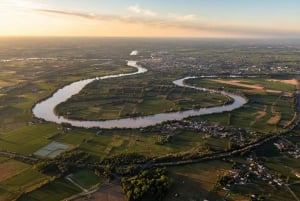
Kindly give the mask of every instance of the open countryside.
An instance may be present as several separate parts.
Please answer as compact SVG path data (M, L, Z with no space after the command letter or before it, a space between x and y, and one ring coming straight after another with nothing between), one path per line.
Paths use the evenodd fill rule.
M80 0L76 1L1 0L0 7L0 201L7 201L187 201L300 201L300 195L300 57L299 2L290 0L282 1L234 1L160 1Z
M194 75L193 79L183 81L188 85L212 90L229 92L244 97L247 101L241 108L226 112L192 117L182 120L169 121L150 126L133 129L121 128L104 129L100 127L94 127L87 129L73 126L67 123L56 124L33 117L32 108L41 100L71 81L55 78L60 81L56 83L47 81L53 79L49 70L44 74L36 74L26 77L27 81L14 88L2 88L2 115L6 116L1 121L2 133L1 137L2 159L1 165L6 171L1 180L1 199L8 200L13 199L26 200L41 199L62 186L69 190L52 199L81 199L86 196L91 197L106 196L118 199L109 193L115 191L115 195L125 200L134 195L129 193L130 189L119 191L126 179L143 179L147 171L153 171L158 168L159 172L172 180L164 180L167 190L164 199L190 199L194 196L210 199L218 199L230 192L229 200L245 199L253 194L263 197L265 191L279 185L269 183L280 180L281 186L291 184L289 195L292 201L296 194L298 176L297 153L297 108L298 88L297 77L287 72L281 80L276 73L247 74L234 76L214 73L212 77L196 66L191 69L180 70L182 66L174 65L172 73L168 70L168 58L175 54L179 58L184 57L181 51L158 55L159 49L149 53L139 50L139 54L134 55L140 64L149 70L145 74L133 75L136 79L122 77L105 80L96 80L70 99L65 102L66 111L83 111L84 113L69 113L67 118L93 120L95 110L90 110L83 104L88 96L92 97L88 102L96 107L97 102L106 100L108 104L100 106L108 111L113 107L126 107L130 105L146 103L156 97L157 104L152 104L143 114L147 116L165 112L170 113L169 104L163 104L165 95L172 104L172 112L223 105L231 104L231 99L221 94L179 87L171 83L177 79ZM125 59L113 61L99 68L92 64L99 61L87 58L78 61L63 59L61 64L66 65L65 69L53 67L53 71L69 74L72 67L72 73L76 72L76 62L79 71L86 70L86 78L97 76L117 74L128 69L126 73L135 72L123 61L131 58L130 54L134 48L121 50L120 47L118 51ZM268 180L262 179L264 175L253 176L251 184L260 188L265 185L271 185L263 191L245 193L240 190L238 181L227 184L224 178L230 178L235 164L248 165L250 159L270 174ZM203 161L211 161L217 170L219 166L228 168L218 170L217 177L209 177L203 181L203 190L196 193L200 182L193 183L191 175L196 164L201 169L204 165ZM54 61L29 60L25 63L1 62L10 69L12 65L38 65L46 67ZM122 99L115 98L119 93L100 94L96 92L108 89L123 91ZM255 153L257 149L261 149L266 143L270 148L270 152ZM279 194L286 195L284 188L268 196L271 200ZM278 167L277 160L290 160L282 169ZM190 191L179 190L179 182L184 182ZM20 70L14 75L15 79L28 69L20 66ZM128 109L128 115L135 119L140 114ZM178 176L176 165L183 169L185 177ZM250 178L238 175L233 176L242 178L245 187ZM9 98L22 97L22 101L5 101ZM114 42L113 38L108 44L103 40L98 40L98 44L108 45ZM114 63L117 72L111 71L108 67ZM151 40L145 48L151 48L155 40ZM273 152L275 158L264 156ZM14 115L8 112L8 108L15 111ZM261 164L261 160L266 157L270 158ZM150 90L154 85L159 90ZM281 177L272 177L279 172ZM155 54L161 59L151 58ZM73 82L81 78L74 76ZM248 43L239 45L242 49ZM119 100L113 104L108 101ZM235 172L244 170L234 168ZM49 87L45 88L45 83L49 83ZM116 191L110 185L118 187ZM199 44L208 43L200 40ZM144 101L133 103L138 99ZM31 42L39 44L39 40ZM285 184L287 176L290 180ZM198 172L199 176L206 174ZM147 107L137 105L133 107ZM13 118L16 114L20 118ZM180 107L173 104L182 104Z

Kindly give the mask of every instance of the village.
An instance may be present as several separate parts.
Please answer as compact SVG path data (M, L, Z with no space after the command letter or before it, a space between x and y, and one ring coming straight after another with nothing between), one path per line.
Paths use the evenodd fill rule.
M238 163L234 164L231 170L224 176L220 179L220 186L221 184L223 190L227 190L228 191L235 185L244 185L255 182L253 181L255 180L259 180L264 182L275 187L282 187L287 185L288 178L286 181L277 174L276 174L257 161L256 157L252 156L254 155L249 155L249 157L247 158L245 163Z
M207 121L198 121L184 120L182 121L173 121L167 122L163 124L151 127L145 128L140 129L141 132L156 131L160 133L160 135L168 139L184 130L187 130L200 133L205 133L205 138L210 138L210 137L222 139L230 139L231 144L230 148L239 147L243 146L250 143L263 136L264 134L256 131L252 131L247 129L231 126L223 126L221 125L208 123Z
M207 60L190 56L188 57L181 57L177 55L173 55L168 52L159 51L152 54L150 59L143 59L140 63L144 66L158 70L162 70L178 68L189 68L191 73L194 75L198 73L202 73L206 74L208 71L211 75L212 73L219 74L233 74L238 75L243 74L245 75L250 74L273 73L299 73L300 69L290 67L285 65L283 66L275 62L272 64L266 64L262 63L254 65L246 61L248 58L240 58L240 62L233 62L230 60Z
M286 139L281 137L280 139L275 142L274 141L274 146L276 146L276 147L281 153L282 154L292 158L299 159L300 157L300 148L296 145L290 141Z

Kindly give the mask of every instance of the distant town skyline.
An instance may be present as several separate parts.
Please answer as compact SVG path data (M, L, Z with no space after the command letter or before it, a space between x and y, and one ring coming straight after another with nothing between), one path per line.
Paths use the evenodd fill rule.
M191 0L187 1L177 0L162 1L154 0L77 0L75 1L67 0L0 0L0 36L91 36L126 37L193 37L226 38L272 38L276 37L293 38L300 37L300 1L290 0L254 0L250 1L230 0Z

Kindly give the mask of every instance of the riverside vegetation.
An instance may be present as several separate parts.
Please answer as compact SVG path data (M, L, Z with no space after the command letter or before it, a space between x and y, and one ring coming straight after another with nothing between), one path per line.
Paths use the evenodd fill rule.
M235 200L261 198L272 200L295 200L299 195L298 173L300 171L296 156L288 154L298 152L285 142L280 151L274 144L282 137L297 146L300 142L298 127L293 128L296 120L298 97L296 93L297 84L286 80L298 79L299 63L298 55L299 46L297 42L281 44L271 41L254 42L255 49L251 48L254 41L241 41L179 40L105 39L89 38L67 39L63 38L41 39L37 38L25 39L7 39L1 39L0 52L0 68L1 72L0 93L0 154L0 170L6 173L0 176L0 200L47 200L55 192L54 200L62 200L79 193L83 190L64 178L70 174L79 175L83 172L90 171L85 181L79 176L74 176L75 180L85 188L100 189L107 181L120 180L128 200L151 200L151 196L164 200L220 200L225 197L229 200ZM58 125L42 121L33 117L31 109L35 104L66 84L77 80L104 75L132 72L136 70L125 65L130 52L138 48L139 54L133 57L150 70L147 74L94 82L87 86L82 92L56 108L58 113L80 119L110 119L220 105L230 101L227 97L175 87L171 81L187 76L216 75L220 78L187 80L189 84L209 88L222 89L244 95L248 100L247 106L234 111L189 118L180 122L166 122L162 124L145 128L133 129L103 129L99 128L85 129L72 127L67 124ZM223 181L234 169L236 163L247 166L249 158L253 158L255 164L262 165L273 178L285 182L281 187L276 184L270 184L256 176L244 184L236 182L227 187ZM154 166L165 161L183 162L195 157L210 157L220 153L229 153L270 136L274 137L263 146L216 159L207 158L199 163L167 167L163 170ZM53 159L39 158L33 153L54 141L69 145L70 149ZM144 193L147 189L153 189L150 194ZM228 77L233 74L241 78ZM259 85L255 89L248 85Z

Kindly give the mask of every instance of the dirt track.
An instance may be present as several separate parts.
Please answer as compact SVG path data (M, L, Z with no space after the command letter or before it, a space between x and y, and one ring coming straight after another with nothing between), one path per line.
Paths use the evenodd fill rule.
M236 86L252 89L252 90L263 91L271 93L281 93L281 91L276 90L272 90L266 89L262 86L258 84L250 84L250 83L248 84L242 83L238 80L212 80L219 83L220 83ZM281 80L283 81L287 81L292 82L291 80ZM271 80L274 81L281 81L279 80ZM297 82L296 79L295 81ZM271 81L270 79L269 81Z
M126 201L125 195L120 185L109 183L109 184L105 184L101 186L99 190L91 195L87 198L82 198L75 200L78 201Z

